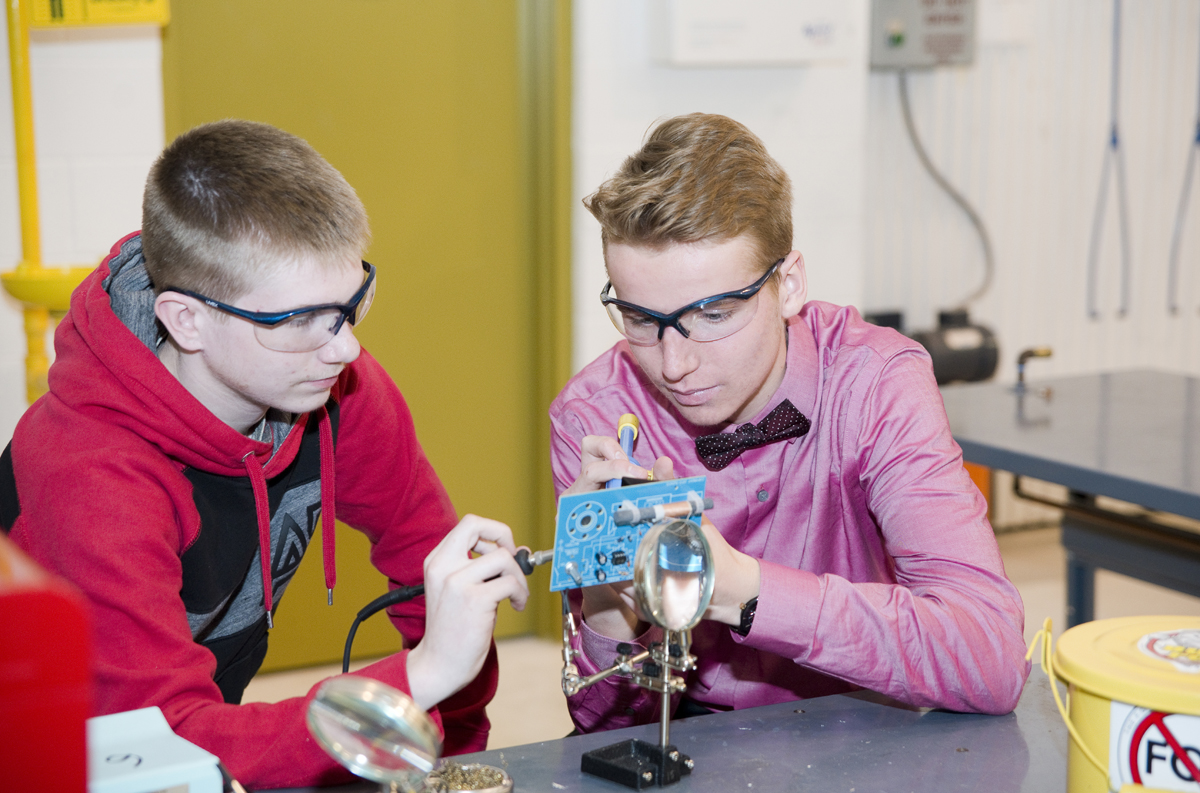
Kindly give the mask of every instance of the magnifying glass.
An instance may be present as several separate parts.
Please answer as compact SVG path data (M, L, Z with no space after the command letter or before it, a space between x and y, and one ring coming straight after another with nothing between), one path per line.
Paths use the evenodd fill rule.
M648 531L636 551L634 571L634 596L639 609L648 620L669 631L688 631L699 622L710 604L714 583L711 548L701 529L691 520L678 518L657 524Z
M442 747L437 728L424 711L403 692L374 679L351 676L330 678L319 688L307 710L307 723L309 730L321 746L342 765L358 776L380 783L382 791L415 791L423 788L425 777L436 767Z
M342 765L358 776L380 783L382 793L428 793L469 789L490 793L511 793L513 779L502 769L476 764L439 763L442 745L437 728L425 712L405 693L375 679L353 676L342 676L329 679L318 689L308 708L306 718L309 731L323 748Z

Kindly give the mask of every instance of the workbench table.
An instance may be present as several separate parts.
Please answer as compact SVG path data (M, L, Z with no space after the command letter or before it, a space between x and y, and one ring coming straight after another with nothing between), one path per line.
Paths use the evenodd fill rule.
M1155 515L1132 516L1098 506L1096 497L1108 497L1167 514L1200 521L1200 378L1154 371L1127 372L1058 378L1029 384L1024 390L993 383L943 386L942 393L952 432L967 461L1013 473L1018 477L1026 476L1066 486L1070 494L1064 506L1062 541L1067 553L1068 627L1094 619L1094 570L1106 569L1200 597L1200 533Z
M1014 714L993 716L910 709L868 693L830 696L673 721L670 741L696 762L692 774L665 788L646 788L681 793L764 793L770 791L819 791L823 793L926 793L930 791L985 790L991 793L1059 793L1066 788L1067 732L1056 709L1044 674L1035 668ZM633 737L657 743L659 725L653 724L455 757L461 763L477 762L506 768L514 780L514 793L619 793L630 789L580 772L581 753ZM364 782L335 789L340 793L373 793L378 787Z

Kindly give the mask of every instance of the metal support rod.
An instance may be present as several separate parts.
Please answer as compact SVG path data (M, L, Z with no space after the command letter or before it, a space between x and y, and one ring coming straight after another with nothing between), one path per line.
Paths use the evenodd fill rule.
M576 692L618 673L632 674L633 670L633 665L642 662L652 655L647 651L643 652L631 657L627 661L616 664L609 668L583 678L577 678L572 684Z
M1192 537L1193 533L1160 523L1145 517L1122 513L1096 506L1095 496L1071 490L1067 502L1060 502L1024 491L1021 487L1021 475L1013 475L1013 494L1019 498L1061 510L1065 513L1093 519L1107 520L1123 525L1143 528L1173 536Z
M661 695L660 714L660 744L665 753L669 744L671 704L671 669L670 664L666 662L669 658L669 643L670 637L668 633L664 638L664 644L663 649L666 653L666 657L660 667L660 672L663 688Z

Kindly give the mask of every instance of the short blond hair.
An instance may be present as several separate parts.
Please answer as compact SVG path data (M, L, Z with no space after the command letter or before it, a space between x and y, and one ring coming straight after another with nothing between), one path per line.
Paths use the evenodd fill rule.
M722 241L747 234L757 246L763 272L792 249L791 181L757 136L737 121L721 115L694 113L664 120L649 133L641 148L624 162L617 172L582 202L601 225L604 248L613 243L659 248L670 244Z
M157 293L169 288L188 289L227 303L248 292L265 271L283 259L304 257L334 265L343 263L347 255L360 257L369 245L370 231L365 208L347 181L304 140L267 124L229 119L196 127L175 139L156 160L148 177L143 204L142 244L148 273Z

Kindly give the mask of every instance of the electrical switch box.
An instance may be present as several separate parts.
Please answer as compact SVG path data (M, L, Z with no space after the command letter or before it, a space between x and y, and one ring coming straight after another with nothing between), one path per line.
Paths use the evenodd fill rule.
M840 0L654 0L649 4L651 32L655 60L664 66L683 67L793 66L847 60L856 52L862 25L853 10L855 4Z
M967 65L973 62L976 37L976 0L872 0L870 28L870 67L879 70L892 70L933 67L943 65Z

